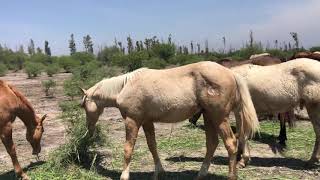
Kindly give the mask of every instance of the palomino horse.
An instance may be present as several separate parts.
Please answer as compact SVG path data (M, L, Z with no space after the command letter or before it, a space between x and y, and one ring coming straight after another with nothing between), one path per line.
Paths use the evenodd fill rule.
M284 112L303 103L306 107L316 135L316 139L312 155L308 163L310 164L319 161L320 155L320 91L320 62L306 58L302 58L271 66L244 65L232 68L232 71L242 76L246 81L257 113L273 112L275 113ZM243 166L249 159L249 153L247 144L244 142L247 140L239 138L239 151L243 153L243 156L240 162Z
M229 59L222 59L218 61L218 63L226 67L231 68L242 65L247 64L251 64L263 66L267 66L281 63L281 61L279 58L273 57L268 53L264 53L262 54L257 54L250 56L250 60L237 61ZM293 109L292 109L287 112L285 112L279 113L278 119L280 120L280 130L278 138L280 144L285 145L285 141L287 140L286 131L286 120L288 120L289 126L290 127L292 127L295 118ZM200 112L196 113L193 117L188 120L195 125L196 125L197 121L200 117L202 113Z
M5 81L0 80L0 110L1 114L0 119L0 133L1 139L6 149L12 160L14 168L16 174L23 179L28 179L28 177L23 171L18 161L16 153L15 146L12 139L12 124L17 116L21 119L27 128L26 135L27 140L31 145L33 149L32 155L37 155L41 152L41 147L40 143L42 135L44 131L43 126L43 121L47 115L44 115L41 119L36 115L34 110L32 106L24 96L17 90L13 87L4 82Z
M94 131L96 122L105 107L118 107L124 119L126 131L126 141L124 147L124 169L121 175L121 179L129 179L129 169L131 158L133 151L139 128L142 126L145 133L149 149L152 154L155 165L155 171L154 176L157 180L159 172L163 171L156 147L154 127L155 122L175 123L186 119L190 117L201 109L204 109L204 116L207 151L202 166L198 175L198 179L204 177L207 173L215 150L218 144L218 134L222 138L229 155L229 179L236 179L236 163L237 141L231 129L228 118L229 113L233 110L240 117L239 136L245 138L253 135L259 126L254 107L251 100L249 92L245 83L239 76L235 75L228 69L222 66L212 62L201 62L170 69L161 70L147 69L143 68L123 75L103 80L99 82L88 90L83 90L84 94L82 104L86 112L88 129L91 136Z

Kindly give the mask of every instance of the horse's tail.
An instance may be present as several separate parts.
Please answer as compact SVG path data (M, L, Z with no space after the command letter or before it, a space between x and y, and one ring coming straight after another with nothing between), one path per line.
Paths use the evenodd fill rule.
M246 83L239 75L235 74L234 75L237 86L237 101L235 105L236 105L234 109L235 115L238 116L236 124L237 124L237 132L239 136L240 139L246 139L254 136L255 132L259 132L259 123L255 109L250 95L249 90Z

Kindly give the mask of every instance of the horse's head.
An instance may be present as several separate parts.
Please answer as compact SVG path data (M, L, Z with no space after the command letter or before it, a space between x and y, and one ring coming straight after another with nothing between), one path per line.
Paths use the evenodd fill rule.
M30 143L33 149L32 155L38 155L41 151L41 146L40 144L43 132L44 132L43 123L43 122L47 115L45 115L41 117L41 118L37 116L34 118L36 118L36 122L37 124L32 128L28 128L27 131L26 137L28 142Z
M92 136L95 130L95 126L97 121L99 117L102 112L103 108L99 108L96 102L88 95L87 91L81 88L81 92L82 91L84 95L83 95L81 103L81 107L85 109L86 113L86 115L87 127L89 131L89 135Z

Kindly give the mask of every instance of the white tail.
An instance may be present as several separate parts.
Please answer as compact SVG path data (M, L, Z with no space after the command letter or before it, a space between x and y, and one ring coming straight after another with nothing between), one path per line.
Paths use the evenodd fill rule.
M237 132L239 132L239 138L242 139L246 139L254 136L255 132L259 132L259 122L257 116L251 97L249 90L245 81L239 75L235 74L234 75L237 86L237 93L238 95L235 110L235 115L238 116L237 121Z

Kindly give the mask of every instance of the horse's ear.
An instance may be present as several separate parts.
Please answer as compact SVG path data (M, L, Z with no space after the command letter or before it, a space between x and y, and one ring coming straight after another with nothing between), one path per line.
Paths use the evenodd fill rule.
M80 90L84 93L82 94L86 94L86 90L80 87L79 86Z
M41 121L42 123L44 121L47 116L47 114L46 114L42 116Z

